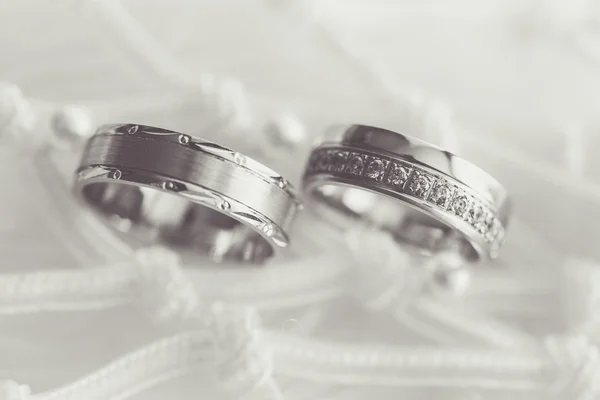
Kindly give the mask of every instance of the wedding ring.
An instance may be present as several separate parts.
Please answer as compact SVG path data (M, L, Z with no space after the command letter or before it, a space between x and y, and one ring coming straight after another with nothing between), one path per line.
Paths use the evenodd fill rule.
M469 262L495 258L504 240L510 209L509 199L506 190L493 178L478 167L463 159L421 140L380 128L361 125L332 128L326 140L313 150L303 177L303 188L314 208L321 216L341 227L346 227L358 219L391 232L399 242L411 245L428 253L434 253L445 250L459 251Z
M297 211L301 206L298 197L289 182L275 172L254 160L225 147L184 134L144 125L124 124L102 126L88 141L75 177L74 190L76 195L126 236L144 244L161 243L203 252L218 261L223 260L260 263L274 255L275 249L289 245L288 230Z

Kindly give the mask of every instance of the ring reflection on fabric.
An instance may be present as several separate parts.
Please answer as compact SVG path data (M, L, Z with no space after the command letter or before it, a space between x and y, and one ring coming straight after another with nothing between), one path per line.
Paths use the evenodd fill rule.
M390 231L400 243L408 245L428 254L444 251L457 251L470 262L496 258L503 242L509 217L510 203L506 191L496 180L476 166L463 159L423 141L388 130L364 125L352 125L332 128L323 143L313 149L303 177L303 189L311 200L312 208L324 218L341 227L347 227L359 220Z
M159 243L177 247L181 251L199 252L210 256L216 261L229 261L249 263L262 263L272 256L276 248L288 246L288 231L296 213L301 206L293 188L283 177L254 160L227 148L180 133L142 125L125 124L103 126L87 142L75 179L74 193L127 238L144 245Z

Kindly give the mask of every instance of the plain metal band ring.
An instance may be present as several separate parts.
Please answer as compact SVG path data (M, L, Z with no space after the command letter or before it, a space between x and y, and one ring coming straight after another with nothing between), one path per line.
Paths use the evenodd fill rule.
M74 190L77 196L108 220L112 226L144 242L163 242L207 253L214 258L255 263L259 263L271 257L276 247L285 247L289 244L288 231L300 203L292 186L278 174L252 159L222 146L184 134L144 125L121 124L103 126L87 142L75 179ZM152 215L162 203L163 215L159 218Z

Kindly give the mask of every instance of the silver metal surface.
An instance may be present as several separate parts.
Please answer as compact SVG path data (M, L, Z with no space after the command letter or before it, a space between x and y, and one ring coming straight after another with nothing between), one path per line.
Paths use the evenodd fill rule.
M227 148L180 133L142 125L125 124L102 126L88 142L76 173L74 188L75 193L116 228L143 243L163 243L208 254L214 259L261 263L273 255L275 247L286 247L289 241L287 232L300 205L298 198L291 185L280 175L254 160Z
M326 140L312 151L303 179L303 187L316 211L331 222L341 227L347 227L358 220L376 225L391 232L401 243L409 244L429 253L448 250L458 250L469 262L495 258L503 242L510 214L510 202L505 189L493 178L481 169L465 160L426 142L388 130L364 125L352 125L333 128L326 134Z

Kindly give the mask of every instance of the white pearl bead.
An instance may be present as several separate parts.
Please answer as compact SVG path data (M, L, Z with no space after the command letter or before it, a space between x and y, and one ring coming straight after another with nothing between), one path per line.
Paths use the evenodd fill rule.
M93 123L89 112L81 107L75 106L67 106L54 113L51 120L51 126L57 138L63 141L72 142L87 138L93 134Z
M455 269L442 270L435 273L435 277L434 279L435 285L444 290L454 294L460 295L466 292L470 283L470 272L465 268L461 268Z
M23 400L29 397L31 392L29 386L25 385L21 385L11 380L2 380L0 383L0 400Z
M275 146L289 149L293 149L299 144L306 140L306 131L303 124L295 115L287 113L283 113L270 122L268 122L265 128L265 132L268 140Z
M18 86L4 82L0 82L0 135L12 136L13 138L17 139L24 133L28 135L35 125L36 121L36 114L31 106L30 102L25 97Z
M463 257L457 251L444 251L437 254L429 261L431 270L433 274L432 281L434 291L458 295L464 294L468 288L470 283L470 272Z
M253 117L245 87L239 80L233 79L226 79L219 84L217 96L217 109L220 116L229 116L231 119L230 123L237 129L249 129L253 123Z
M23 96L20 90L17 86L5 83L0 83L0 124L3 125L13 118L16 113L18 106L17 105L25 101Z

